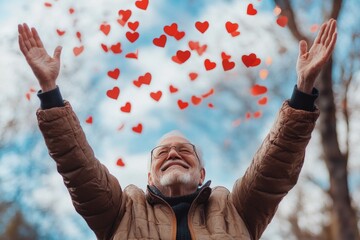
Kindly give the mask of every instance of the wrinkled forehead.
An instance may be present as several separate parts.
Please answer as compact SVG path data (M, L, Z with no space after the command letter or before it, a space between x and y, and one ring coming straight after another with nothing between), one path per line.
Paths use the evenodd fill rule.
M158 145L171 145L179 143L190 143L189 140L182 136L170 136L166 137L160 140L160 141Z

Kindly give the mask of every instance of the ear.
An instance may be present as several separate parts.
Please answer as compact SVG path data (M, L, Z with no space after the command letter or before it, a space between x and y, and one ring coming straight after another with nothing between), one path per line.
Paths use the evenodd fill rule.
M200 178L199 185L200 187L203 183L204 182L206 173L205 168L201 168L200 173Z
M153 182L152 177L150 172L148 172L148 185L151 185L149 186L153 185Z

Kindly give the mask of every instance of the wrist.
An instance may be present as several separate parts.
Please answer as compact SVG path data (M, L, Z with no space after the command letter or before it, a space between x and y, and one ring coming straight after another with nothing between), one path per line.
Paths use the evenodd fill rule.
M313 86L312 81L306 80L302 78L299 77L297 83L297 89L302 92L307 94L311 94L313 89Z
M56 84L51 84L49 85L42 85L40 86L42 91L43 92L47 92L55 89L56 88Z

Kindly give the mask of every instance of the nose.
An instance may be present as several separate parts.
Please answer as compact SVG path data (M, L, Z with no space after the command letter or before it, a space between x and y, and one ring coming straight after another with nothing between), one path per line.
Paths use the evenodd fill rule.
M180 155L179 154L176 150L176 148L177 147L174 146L170 147L168 155L168 159L181 159Z

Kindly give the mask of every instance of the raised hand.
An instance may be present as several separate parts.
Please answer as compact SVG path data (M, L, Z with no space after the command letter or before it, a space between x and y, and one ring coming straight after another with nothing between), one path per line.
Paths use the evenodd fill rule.
M28 25L24 23L18 25L19 41L19 45L20 49L38 80L42 91L48 91L56 88L56 80L59 74L60 66L60 58L62 47L58 46L54 52L53 57L49 56L43 45L43 44L35 28L29 29Z
M306 41L303 40L299 42L299 55L297 63L297 73L298 77L297 81L298 89L303 92L311 94L316 79L320 72L322 68L328 60L332 53L335 45L337 36L336 25L336 20L331 19L325 23L323 23L317 36L314 42L309 51Z

